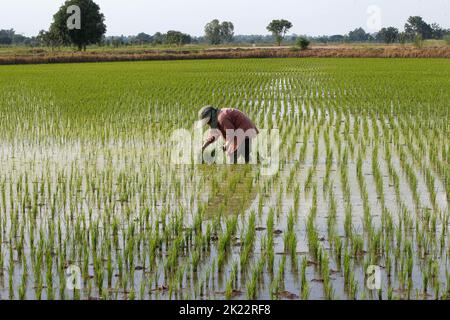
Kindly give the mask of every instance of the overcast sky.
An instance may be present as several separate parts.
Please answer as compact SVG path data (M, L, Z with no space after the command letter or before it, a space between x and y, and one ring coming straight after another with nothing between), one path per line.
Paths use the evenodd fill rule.
M386 26L394 26L402 29L409 15L420 15L428 22L438 22L442 27L450 28L450 0L219 0L95 0L99 5L106 18L107 35L130 35L142 32L152 34L157 31L178 30L194 35L202 35L205 23L215 18L234 22L236 34L267 34L266 27L269 21L276 18L286 18L294 24L291 33L314 35L344 34L360 25L368 31L373 32L377 25ZM42 29L48 29L53 15L65 0L0 0L0 29L11 28L27 36L35 35Z

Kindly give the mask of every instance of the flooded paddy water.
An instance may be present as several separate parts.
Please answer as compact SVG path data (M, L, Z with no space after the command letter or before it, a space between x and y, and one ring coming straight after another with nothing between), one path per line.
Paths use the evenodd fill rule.
M449 97L448 61L411 59L252 59L240 60L149 62L0 67L0 280L0 299L448 299L450 293L449 254ZM280 131L279 169L272 175L261 175L261 164L235 165L173 164L171 135L175 129L192 130L198 109L205 104L238 108L247 113L259 128Z

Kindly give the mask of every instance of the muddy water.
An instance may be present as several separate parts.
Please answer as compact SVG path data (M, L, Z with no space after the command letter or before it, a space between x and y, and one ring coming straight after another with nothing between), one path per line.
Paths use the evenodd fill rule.
M138 218L144 195L156 192L151 186L155 184L158 176L171 177L161 182L161 190L170 190L165 196L149 200L152 210L160 213L165 209L170 211L182 207L188 212L183 217L185 226L190 227L193 221L193 212L197 211L199 204L208 201L203 224L204 230L223 205L226 209L225 216L239 214L238 233L234 239L223 272L207 275L217 257L217 249L213 243L210 254L203 256L198 269L203 271L183 278L180 298L195 296L196 284L204 280L204 294L200 298L223 298L226 284L233 262L240 260L241 248L241 231L246 229L248 217L252 211L258 211L259 198L263 199L262 211L257 213L255 246L248 265L253 266L261 256L261 244L267 233L265 228L269 210L276 208L274 228L280 232L274 236L275 274L284 256L286 264L282 288L289 295L277 295L282 299L291 294L300 295L300 276L298 267L303 257L310 262L305 274L310 288L310 299L324 299L323 285L317 266L310 256L306 227L306 222L313 203L311 190L304 190L309 169L314 167L312 182L316 187L318 200L316 226L322 248L329 251L331 278L335 298L348 299L341 265L337 264L333 257L331 239L328 239L327 220L329 213L329 191L324 191L323 182L326 170L324 127L330 127L331 146L334 157L331 168L330 185L337 203L337 217L336 232L345 242L344 221L345 204L340 175L341 170L348 170L353 229L355 233L364 235L363 216L363 203L356 172L356 156L361 152L359 144L355 143L355 157L350 156L345 167L337 157L339 150L337 144L341 142L341 151L350 144L339 131L340 142L332 140L337 123L331 121L329 116L318 112L316 121L306 114L307 107L295 108L305 125L299 137L293 136L291 141L297 144L293 158L298 158L304 134L308 134L306 155L295 174L294 186L298 186L300 191L299 207L296 216L295 232L297 239L297 255L293 257L285 252L283 238L287 225L287 217L294 204L293 190L287 191L286 185L296 161L283 163L282 169L277 180L270 178L256 180L258 168L250 166L198 167L193 166L173 168L158 162L155 156L141 151L152 148L141 143L116 143L90 154L90 149L78 144L67 146L13 148L7 145L2 146L0 153L3 171L1 179L5 197L1 202L5 212L13 212L15 208L28 213L23 194L16 186L28 186L31 195L37 190L41 177L54 188L58 185L67 185L67 206L57 209L65 220L64 213L71 209L70 203L77 205L80 211L89 214L89 207L93 205L93 214L86 221L87 225L97 218L97 213L103 210L102 203L91 194L93 189L87 176L79 173L86 172L93 176L112 172L114 184L111 191L116 195L120 194L119 178L122 173L144 175L149 184L145 189L133 188L130 198L125 201L115 198L117 212L122 213L132 207L131 216ZM413 220L419 219L424 210L433 210L424 178L420 170L415 169L419 199L419 208L414 203L413 194L395 147L391 145L392 163L399 177L400 200L395 194L381 142L378 152L378 165L381 173L385 205L398 226L402 204ZM134 290L139 292L141 282L153 279L143 298L160 299L169 298L164 270L165 257L170 248L164 245L157 259L158 270L150 272L138 268L134 274ZM382 208L372 170L372 147L369 146L363 158L362 172L368 193L368 201L374 227L380 229ZM360 260L354 257L352 270L358 284L357 298L377 298L377 294L366 288L363 256ZM207 182L210 176L221 174L226 177L218 187L225 189L233 177L241 176L233 195L225 202L223 190L213 195ZM6 254L9 244L8 239L3 239L2 251L5 258L3 272L0 278L0 298L4 299L9 296L7 267L11 264L10 256ZM37 224L47 226L50 220L51 202L52 196L47 189L40 198L48 200L40 203ZM400 290L398 276L394 271L390 278L385 274L385 258L381 259L382 287L387 288L389 283L399 297L405 297L404 291ZM435 187L438 209L443 215L448 214L448 204L442 180L436 174ZM257 297L263 299L272 298L270 285L274 275L264 270L258 289ZM419 256L415 256L413 263L413 288L421 292L422 286L423 266ZM326 117L319 134L319 149L317 165L313 161L314 140L313 134L316 123L322 117ZM249 274L238 272L236 299L246 298L246 284L249 280ZM434 256L439 266L438 281L445 287L445 275L448 257L444 254ZM12 276L16 294L23 275L23 264L12 257L16 267ZM120 289L118 282L115 277L110 292L114 298L129 298L130 289ZM30 272L27 289L27 298L32 299L36 298L35 276ZM258 185L271 180L271 190L265 194L256 191ZM70 190L75 185L67 179L72 173L81 177L77 190ZM375 140L373 126L380 124L369 121L369 145ZM52 267L56 297L58 293L57 265ZM180 266L189 265L190 253L179 257ZM12 226L12 221L3 215L3 229L9 230ZM62 224L63 238L74 231ZM245 186L249 180L254 180L250 193ZM24 245L25 256L30 257L30 246ZM89 296L99 298L94 285ZM411 154L407 153L406 161L414 167ZM88 271L90 275L94 274L93 264L90 260ZM357 116L347 119L353 128ZM442 231L442 224L437 223L436 235ZM276 207L281 189L281 208ZM369 249L365 238L364 247L366 257ZM176 183L180 186L179 195L174 192ZM44 285L42 299L48 298ZM387 299L387 290L382 290L382 297ZM291 264L294 258L297 262L297 269ZM75 260L71 263L83 264L83 260ZM431 289L426 298L434 298ZM66 297L71 298L73 293L67 292ZM161 170L153 174L157 166ZM61 174L65 176L63 180L58 179ZM136 256L136 264L142 263ZM24 232L27 237L28 224Z

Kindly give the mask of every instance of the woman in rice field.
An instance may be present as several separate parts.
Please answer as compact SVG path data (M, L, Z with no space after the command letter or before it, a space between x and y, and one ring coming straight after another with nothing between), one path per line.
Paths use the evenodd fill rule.
M237 109L231 108L226 108L220 109L210 106L204 106L199 112L200 127L208 125L212 129L211 133L205 142L202 147L202 153L211 144L216 141L221 134L225 141L225 145L223 147L223 151L227 153L230 163L237 163L237 159L243 155L245 159L245 163L249 163L251 159L250 155L251 151L251 141L259 132L256 127L247 115Z

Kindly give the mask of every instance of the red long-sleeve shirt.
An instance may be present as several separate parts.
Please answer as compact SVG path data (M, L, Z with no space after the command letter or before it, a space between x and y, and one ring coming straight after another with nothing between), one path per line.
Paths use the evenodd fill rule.
M241 144L245 139L245 137L253 138L260 132L249 118L249 117L239 110L232 108L225 108L220 110L217 116L218 117L217 126L217 130L212 130L204 145L205 148L216 140L220 133L227 143L227 152L230 156L234 151L238 149ZM231 134L227 134L227 130L231 130ZM239 128L242 130L242 134L240 134Z

